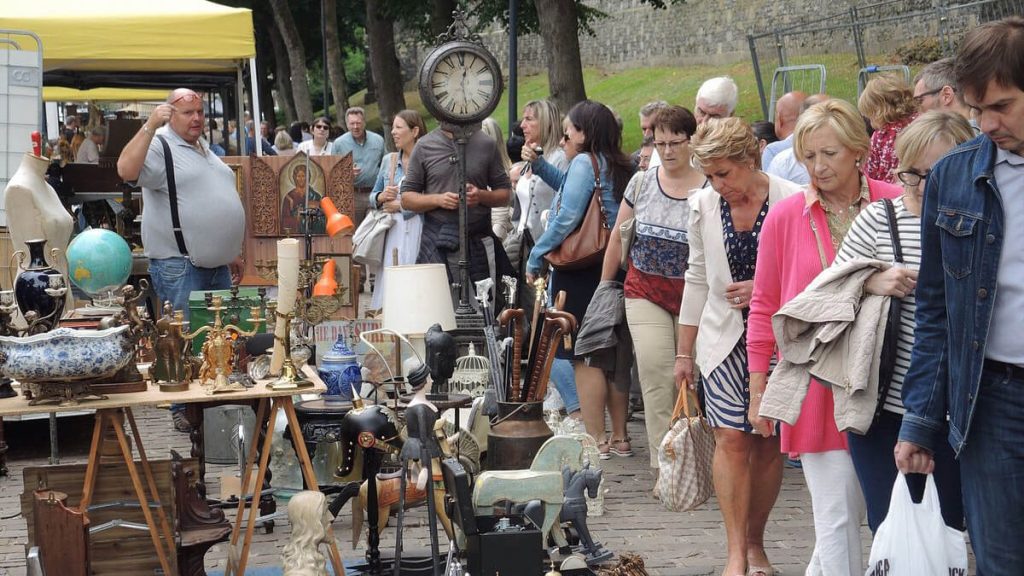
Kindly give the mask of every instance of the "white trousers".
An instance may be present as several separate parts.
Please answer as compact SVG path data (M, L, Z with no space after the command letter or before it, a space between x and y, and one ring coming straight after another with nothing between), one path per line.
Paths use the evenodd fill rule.
M805 572L805 576L859 576L864 573L860 528L865 514L865 503L849 453L844 450L801 454L801 461L806 482L811 496L815 533L815 544L812 556Z

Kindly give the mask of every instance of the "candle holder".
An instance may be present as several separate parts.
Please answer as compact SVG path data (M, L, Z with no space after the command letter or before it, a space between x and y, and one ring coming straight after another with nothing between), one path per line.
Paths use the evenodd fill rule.
M224 309L222 296L212 296L208 310L214 313L213 322L194 331L183 333L183 339L192 340L201 334L207 333L207 338L202 347L203 362L199 370L198 378L207 388L209 395L225 392L244 391L246 386L238 382L232 382L227 378L233 371L232 367L235 356L232 342L239 337L251 337L257 333L256 329L263 320L259 314L259 307L253 307L251 311L252 315L247 321L253 325L253 330L246 331L233 324L223 325L220 311Z
M341 285L339 272L335 269L335 276L338 286L334 294L322 296L312 294L312 289L329 257L317 255L311 258L301 259L299 263L298 296L295 305L294 319L299 320L307 325L315 326L327 320L345 304L348 289ZM258 275L267 280L272 281L277 281L277 260L257 260L255 265Z
M292 313L284 314L274 311L277 317L277 321L285 323L284 336L282 340L282 345L284 349L284 358L281 376L275 381L267 385L274 390L289 390L309 387L314 386L312 382L300 376L293 361L291 351L291 327Z

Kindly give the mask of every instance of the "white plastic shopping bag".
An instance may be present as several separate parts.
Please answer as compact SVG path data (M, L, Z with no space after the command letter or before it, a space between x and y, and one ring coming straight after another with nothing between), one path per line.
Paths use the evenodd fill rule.
M941 513L938 495L933 476L928 474L924 495L920 504L916 504L912 501L905 476L901 474L897 477L892 493L888 514L877 530L871 550L869 564L865 576L966 576L968 565L967 551L964 536L960 531L945 525Z

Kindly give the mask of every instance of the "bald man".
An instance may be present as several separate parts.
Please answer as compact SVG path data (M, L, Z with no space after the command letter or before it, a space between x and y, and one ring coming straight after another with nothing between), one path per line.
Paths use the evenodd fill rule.
M767 169L776 155L780 152L792 147L792 134L801 111L801 107L807 97L803 92L793 91L782 95L776 103L774 121L776 134L779 140L768 145L762 153L762 169Z
M126 182L133 182L142 187L144 206L142 225L142 237L153 285L161 301L170 301L175 309L189 315L188 298L192 291L230 288L234 279L240 279L241 263L239 256L244 238L245 214L236 188L234 172L216 156L201 137L205 120L202 96L189 89L180 88L171 92L166 101L155 109L142 128L126 145L118 161L118 173ZM175 190L170 190L166 159L169 154Z

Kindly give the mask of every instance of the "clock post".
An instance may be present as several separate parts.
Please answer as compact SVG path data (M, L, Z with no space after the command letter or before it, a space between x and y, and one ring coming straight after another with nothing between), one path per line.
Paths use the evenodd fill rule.
M455 334L458 342L484 326L483 316L473 308L469 272L469 246L466 149L470 138L480 127L480 123L497 108L503 88L503 79L499 62L483 44L480 36L472 32L467 24L465 11L457 10L453 12L453 21L447 31L438 37L438 44L426 57L420 69L418 81L421 100L429 112L440 121L444 130L452 134L455 147L453 162L457 171L459 203L459 232L460 240L457 282L458 294L456 320L460 334Z

